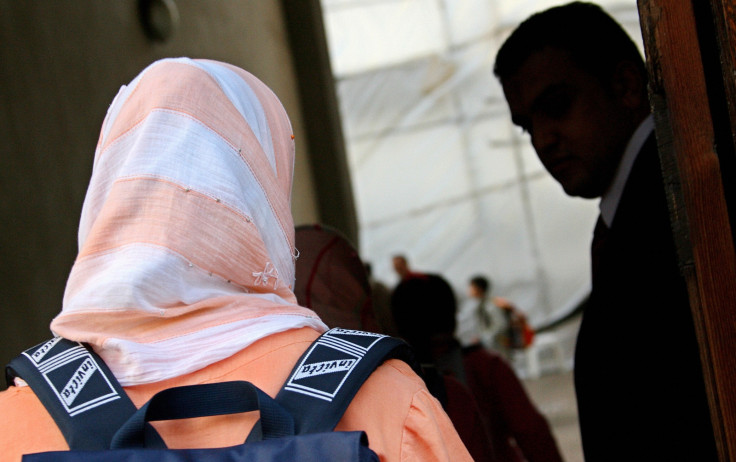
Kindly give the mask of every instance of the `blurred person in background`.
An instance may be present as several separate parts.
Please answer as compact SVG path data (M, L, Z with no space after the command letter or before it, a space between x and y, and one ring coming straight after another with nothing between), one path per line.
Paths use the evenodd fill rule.
M546 418L537 410L511 366L500 355L477 344L468 348L462 348L454 335L457 304L455 295L449 284L441 275L427 274L402 281L392 295L392 311L401 337L414 347L422 363L432 365L441 375L453 377L469 388L479 407L486 431L491 439L495 458L500 461L558 462L562 459Z
M296 277L295 294L301 305L312 308L329 327L345 327L386 334L374 318L370 302L366 303L372 296L367 272L355 248L339 231L323 225L300 225L296 230L296 243L300 256L296 263ZM452 377L440 375L430 363L422 362L423 378L429 390L449 416L461 439L476 462L499 462L503 459L496 459L477 404L470 390L462 383Z

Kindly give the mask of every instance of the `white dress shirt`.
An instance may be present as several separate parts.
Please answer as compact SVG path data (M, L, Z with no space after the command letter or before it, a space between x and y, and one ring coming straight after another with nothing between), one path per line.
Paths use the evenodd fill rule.
M599 205L601 216L607 227L611 227L619 203L626 183L634 163L643 145L654 129L654 122L653 117L651 114L642 121L633 134L628 143L611 184L601 198Z

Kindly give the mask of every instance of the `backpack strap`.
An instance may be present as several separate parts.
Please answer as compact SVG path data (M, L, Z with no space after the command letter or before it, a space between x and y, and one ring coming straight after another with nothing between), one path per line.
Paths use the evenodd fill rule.
M113 433L137 410L110 370L92 349L80 343L57 337L25 351L10 362L6 368L6 379L9 386L13 384L16 377L23 379L31 388L53 418L65 438L71 449L108 449Z
M387 359L403 359L421 376L421 369L410 347L403 340L379 334L338 328L333 328L320 336L305 352L292 371L291 375L275 398L278 403L294 416L296 434L301 434L333 431L358 390L371 373Z
M7 385L12 385L15 377L25 380L54 419L71 449L108 449L114 434L137 410L110 370L94 351L86 345L58 337L27 350L10 362L6 369ZM295 433L301 434L333 431L358 390L374 370L388 359L400 359L406 362L421 376L421 369L411 349L404 341L384 335L346 329L334 328L320 336L300 358L275 400L294 417ZM248 440L259 439L253 431Z

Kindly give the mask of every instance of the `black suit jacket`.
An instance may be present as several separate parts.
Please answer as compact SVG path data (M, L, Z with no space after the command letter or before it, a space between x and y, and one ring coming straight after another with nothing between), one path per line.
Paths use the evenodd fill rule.
M673 241L655 138L651 135L639 154L627 182L611 228L593 242L593 287L590 302L584 312L576 347L575 364L575 381L585 461L702 461L717 460L694 327L685 282L680 273Z

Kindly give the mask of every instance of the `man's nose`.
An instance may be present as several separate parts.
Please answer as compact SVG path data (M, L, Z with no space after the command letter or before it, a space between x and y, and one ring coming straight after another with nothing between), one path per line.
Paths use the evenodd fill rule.
M550 154L558 147L559 141L559 135L555 127L551 124L536 124L532 133L531 134L531 142L537 153L541 156Z

